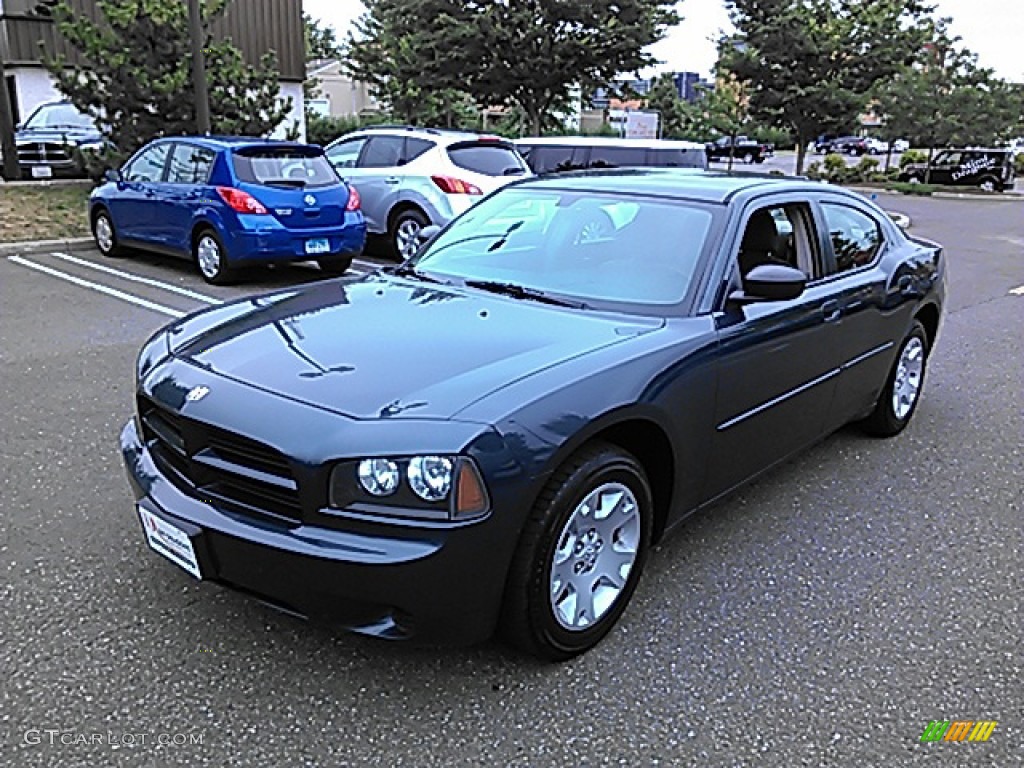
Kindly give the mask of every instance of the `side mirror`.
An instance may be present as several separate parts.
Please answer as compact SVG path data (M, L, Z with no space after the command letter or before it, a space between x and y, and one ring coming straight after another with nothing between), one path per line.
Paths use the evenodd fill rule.
M107 169L104 173L103 177L105 181L116 183L121 183L123 180L122 174L119 170L111 169Z
M426 245L436 238L441 231L441 227L437 225L430 225L421 229L420 230L417 235L418 242L421 248Z
M754 267L743 279L744 290L735 292L729 296L730 301L742 304L760 301L784 301L797 298L804 292L808 278L806 274L800 270L786 265L765 264Z

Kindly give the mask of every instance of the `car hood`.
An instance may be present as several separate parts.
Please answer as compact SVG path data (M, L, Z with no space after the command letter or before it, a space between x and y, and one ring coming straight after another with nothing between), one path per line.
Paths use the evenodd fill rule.
M15 138L17 144L46 143L62 143L75 144L95 142L103 140L103 135L94 129L67 128L55 129L28 129L17 130Z
M325 281L299 291L253 298L188 319L170 330L170 343L173 354L207 370L269 392L355 418L448 418L475 402L516 381L576 357L662 327L663 320L564 308L379 274L356 280Z

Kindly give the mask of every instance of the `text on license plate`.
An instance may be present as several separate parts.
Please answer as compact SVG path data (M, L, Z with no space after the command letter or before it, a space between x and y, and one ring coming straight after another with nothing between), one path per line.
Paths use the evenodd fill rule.
M330 243L328 239L314 239L312 240L308 240L305 244L305 252L308 254L321 254L330 252Z
M173 562L199 580L202 577L191 540L185 532L139 506L138 510L148 544L155 551Z

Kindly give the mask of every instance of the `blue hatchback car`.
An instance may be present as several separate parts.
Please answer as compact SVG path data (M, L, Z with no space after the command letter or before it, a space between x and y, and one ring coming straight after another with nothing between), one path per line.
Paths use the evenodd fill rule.
M120 171L107 171L106 181L91 194L89 208L92 231L100 252L115 257L127 246L191 257L205 281L216 284L228 282L235 268L251 264L314 260L327 272L341 275L365 246L366 230L358 192L340 179L319 147L295 143L232 137L179 137L158 139L137 152Z

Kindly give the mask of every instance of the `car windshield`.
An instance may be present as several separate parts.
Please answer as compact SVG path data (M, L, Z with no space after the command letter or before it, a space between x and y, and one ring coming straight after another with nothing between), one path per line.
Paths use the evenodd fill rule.
M417 272L472 283L484 282L577 299L589 305L595 302L655 306L675 305L682 301L692 283L713 219L712 209L694 203L589 192L511 187L484 200L455 221L410 263Z
M70 128L90 130L95 128L94 120L69 104L53 104L40 107L26 122L25 128L34 129L63 128Z
M259 147L242 149L234 153L233 163L236 173L242 182L273 186L300 188L322 187L340 183L340 179L322 152L317 150L298 148Z

